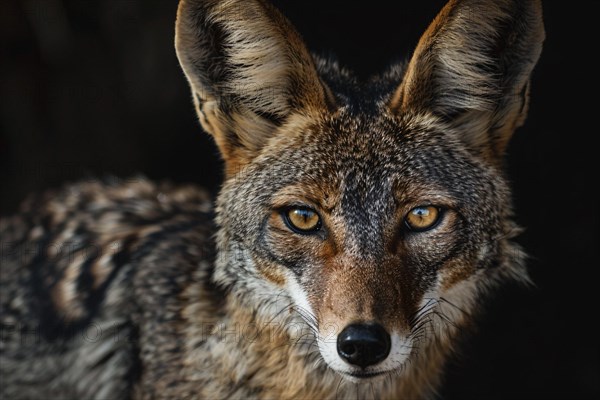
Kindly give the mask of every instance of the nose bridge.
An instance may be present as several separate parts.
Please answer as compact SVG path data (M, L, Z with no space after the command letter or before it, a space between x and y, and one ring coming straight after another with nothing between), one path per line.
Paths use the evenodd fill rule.
M374 322L380 323L389 330L396 329L404 329L407 321L403 297L400 271L381 259L358 257L343 257L337 261L337 265L330 277L324 300L323 319L336 326L339 333L346 326L353 323Z
M364 260L371 260L383 257L385 248L383 230L380 221L377 221L378 216L369 217L368 210L365 209L358 212L364 215L358 216L359 222L351 222L346 235L344 245L347 250Z
M394 212L390 208L389 189L381 177L377 177L375 172L370 174L353 171L347 175L341 200L341 214L347 229L344 246L356 255L364 258L375 257L384 257L384 235L386 224L390 223L390 219Z
M322 310L323 319L335 325L338 333L348 324L370 322L382 324L388 330L403 330L407 325L405 301L406 295L404 287L402 267L397 256L388 252L386 244L386 234L393 225L394 203L391 193L391 185L385 178L385 173L356 166L345 176L340 203L340 212L336 215L344 229L341 251L336 257L328 262L325 293Z

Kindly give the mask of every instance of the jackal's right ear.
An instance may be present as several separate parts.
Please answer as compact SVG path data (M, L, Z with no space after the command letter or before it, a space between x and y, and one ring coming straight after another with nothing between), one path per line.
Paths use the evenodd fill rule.
M225 160L229 173L252 159L283 122L293 113L310 114L327 108L331 101L327 89L318 77L313 60L295 29L274 7L262 0L181 0L178 9L175 44L178 58L191 87L195 104L202 126L213 135Z
M544 33L540 0L450 0L432 23L421 39L407 68L403 81L393 96L390 106L394 112L432 113L450 123L469 147L493 162L498 163L515 128L522 124L527 112L530 76L541 52Z

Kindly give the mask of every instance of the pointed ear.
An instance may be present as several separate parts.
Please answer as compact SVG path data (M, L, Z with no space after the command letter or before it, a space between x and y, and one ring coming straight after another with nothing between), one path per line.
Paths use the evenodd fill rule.
M178 58L191 87L195 104L200 121L204 129L213 135L226 162L227 171L233 171L251 160L285 120L293 113L307 114L325 109L330 101L327 90L318 77L313 60L296 31L278 11L263 0L182 0L178 7L175 44Z
M466 144L495 163L499 163L513 131L523 123L527 110L530 75L540 55L544 38L544 32L540 0L451 0L439 14L422 37L407 68L403 81L392 97L390 107L395 112L432 113L450 123L459 133Z

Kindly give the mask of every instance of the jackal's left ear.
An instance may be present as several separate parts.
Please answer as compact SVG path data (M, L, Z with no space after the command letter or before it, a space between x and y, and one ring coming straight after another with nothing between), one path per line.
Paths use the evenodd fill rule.
M438 15L420 40L400 86L392 97L390 107L397 112L430 112L451 123L470 147L497 162L501 157L514 130L523 123L527 110L530 75L540 55L544 38L541 4L541 0L451 0Z
M329 91L319 79L313 60L298 34L285 17L265 0L181 0L178 9L175 44L178 58L191 87L195 104L202 126L214 137L226 163L227 171L231 172L251 160L285 120L293 113L307 115L321 111L332 105Z

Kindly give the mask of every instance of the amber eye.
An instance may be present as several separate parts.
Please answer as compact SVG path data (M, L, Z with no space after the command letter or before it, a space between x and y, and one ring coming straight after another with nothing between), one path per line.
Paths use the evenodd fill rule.
M317 232L321 227L321 220L317 212L308 208L302 208L296 207L285 210L282 214L284 220L290 229L298 233L310 233Z
M436 225L440 218L440 209L434 206L420 206L416 207L409 211L405 218L405 222L408 228L413 231L424 231L432 228Z

